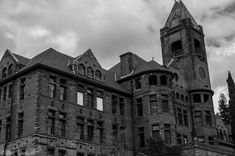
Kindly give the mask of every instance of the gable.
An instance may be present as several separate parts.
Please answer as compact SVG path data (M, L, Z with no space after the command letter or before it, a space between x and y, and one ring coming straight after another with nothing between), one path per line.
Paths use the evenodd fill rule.
M75 74L78 74L89 77L90 78L94 78L99 80L103 80L104 78L104 74L103 70L101 66L94 55L92 51L89 49L84 53L73 60L72 64L72 68Z
M0 62L0 76L1 78L5 78L5 77L9 76L14 73L18 70L18 64L17 66L18 61L12 53L8 50L7 49L3 56Z

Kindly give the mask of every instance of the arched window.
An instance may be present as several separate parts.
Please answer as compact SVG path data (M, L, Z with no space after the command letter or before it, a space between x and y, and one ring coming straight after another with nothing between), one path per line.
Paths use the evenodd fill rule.
M85 69L84 65L80 64L78 66L78 73L84 75L85 75Z
M7 68L5 67L2 71L2 78L5 78L7 75Z
M185 95L181 94L181 101L184 101L184 96Z
M176 93L176 99L180 99L180 97L179 93Z
M157 85L157 76L156 75L153 75L149 76L149 83L150 87L152 85Z
M92 77L94 77L94 73L92 68L90 67L88 67L87 70L87 76Z
M8 68L8 75L11 75L13 72L13 65L11 64Z
M195 39L194 40L194 45L196 49L201 49L201 42L199 40Z
M171 51L173 52L178 51L184 49L182 48L182 44L181 40L180 40L173 42L171 45Z
M96 69L95 74L96 78L98 79L102 79L102 75L101 71L97 70Z
M161 85L167 85L167 77L164 75L163 74L160 78L160 81Z

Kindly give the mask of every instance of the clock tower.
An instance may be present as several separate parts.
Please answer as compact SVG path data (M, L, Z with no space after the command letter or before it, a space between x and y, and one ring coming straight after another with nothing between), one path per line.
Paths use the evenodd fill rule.
M204 137L205 142L208 142L216 137L216 133L214 115L212 98L213 92L211 89L206 50L205 46L204 35L202 26L198 25L182 1L176 1L169 16L165 24L164 28L161 29L161 40L163 63L164 65L168 65L171 62L174 62L170 65L177 69L182 71L184 74L184 78L188 86L188 90L190 94L192 113L193 117L193 126L194 132L192 132L194 139L202 138L202 141ZM201 124L199 120L202 120Z

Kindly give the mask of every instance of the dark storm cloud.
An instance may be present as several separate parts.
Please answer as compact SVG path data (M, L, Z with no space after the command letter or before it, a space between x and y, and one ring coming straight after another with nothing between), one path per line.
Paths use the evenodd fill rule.
M234 12L235 14L235 2L233 2L235 1L231 2L226 5L221 7L222 6L219 6L211 8L211 10L212 10L216 13L213 15L217 16L215 15L226 16L231 16Z
M8 48L18 53L28 57L32 57L50 47L69 55L74 56L78 56L89 48L91 48L103 67L108 68L112 66L119 61L119 55L127 51L131 51L149 61L153 56L159 63L162 63L161 56L160 29L163 27L175 0L80 0L11 0L0 0L0 49L2 54ZM207 45L207 50L213 89L226 85L223 80L226 76L225 72L218 72L218 66L212 64L215 62L224 66L220 71L225 71L234 65L233 61L235 48L233 49L235 26L235 17L234 10L235 4L234 0L185 0L184 3L195 18L198 23L203 26Z

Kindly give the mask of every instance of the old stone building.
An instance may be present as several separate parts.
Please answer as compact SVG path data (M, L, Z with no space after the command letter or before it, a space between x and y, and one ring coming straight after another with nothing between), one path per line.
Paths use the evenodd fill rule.
M188 155L216 155L220 156L233 155L233 145L228 136L226 139L218 137L216 125L223 125L217 121L214 114L212 98L213 94L211 88L203 30L194 19L181 1L176 1L164 27L161 31L163 66L153 60L147 61L130 52L125 53L120 56L120 62L108 70L103 69L90 49L75 58L61 53L51 48L30 59L18 55L7 49L0 63L0 102L0 155L26 155L71 156L100 156L119 155L132 156L137 155L141 149L146 146L148 138L161 137L168 145L178 145Z

